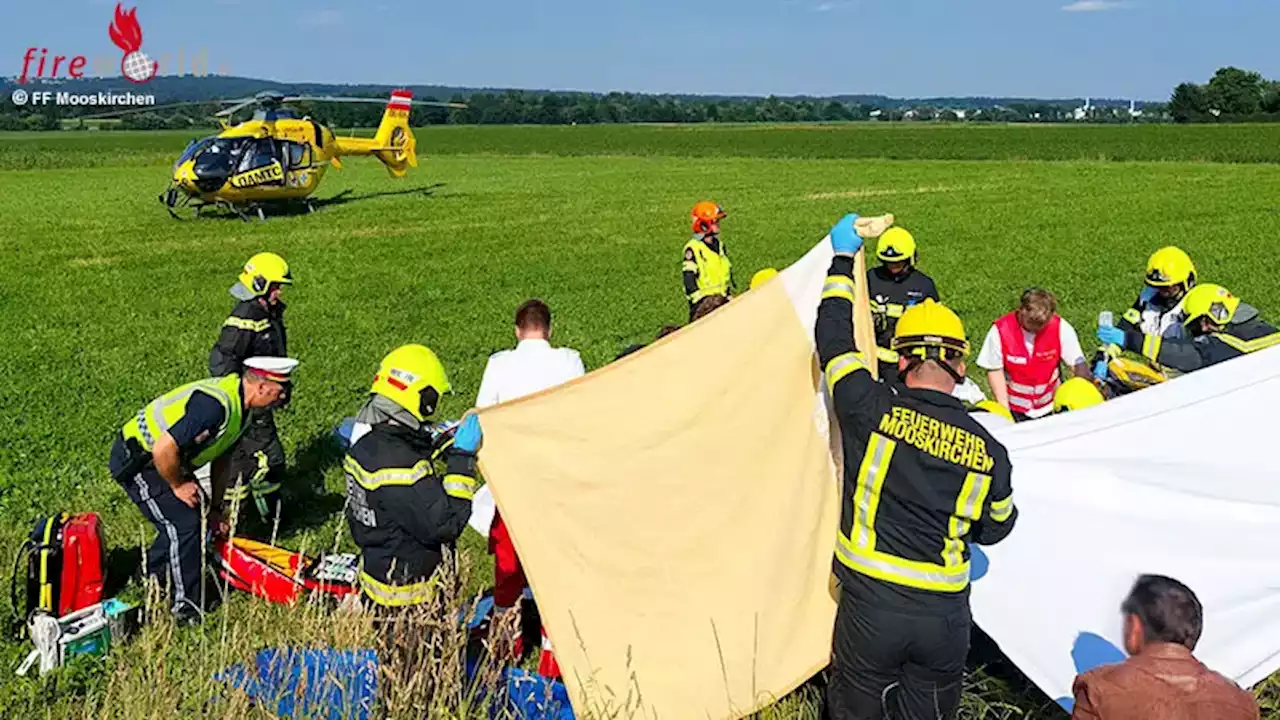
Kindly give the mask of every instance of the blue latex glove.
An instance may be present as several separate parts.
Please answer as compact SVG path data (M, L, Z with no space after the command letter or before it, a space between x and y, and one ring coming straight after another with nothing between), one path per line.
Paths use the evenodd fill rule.
M1123 348L1125 345L1125 333L1122 329L1112 326L1106 327L1099 327L1097 333L1097 339L1106 345L1117 345Z
M1093 371L1094 377L1101 380L1107 379L1108 373L1108 360L1104 357L1096 362Z
M1144 304L1149 303L1156 296L1157 292L1156 288L1148 285L1143 287L1142 291L1140 292L1139 301Z
M831 241L834 252L839 255L854 255L862 246L864 240L855 232L854 223L858 215L851 213L845 216L831 229L830 234Z
M474 454L480 445L483 433L477 415L471 413L463 421L456 432L453 445L456 449Z

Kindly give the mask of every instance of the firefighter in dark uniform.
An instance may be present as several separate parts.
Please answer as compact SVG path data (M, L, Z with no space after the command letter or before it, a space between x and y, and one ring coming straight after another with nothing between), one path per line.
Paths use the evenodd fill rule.
M370 398L356 419L371 428L353 443L344 461L347 492L347 518L353 539L361 551L359 582L362 594L381 613L386 614L430 601L434 587L433 576L447 547L451 549L468 524L475 487L475 462L480 438L477 418L471 414L460 426L451 447L445 447L446 474L439 478L434 466L433 436L428 422L450 385L443 367L433 352L422 345L405 345L385 356L373 381Z
M225 321L209 357L209 371L214 377L241 372L245 359L254 356L287 356L287 344L283 315L286 305L280 298L283 287L294 283L288 264L278 254L263 252L255 255L245 264L236 284L229 291L239 301ZM230 470L234 484L227 492L227 502L247 503L251 498L261 518L265 520L275 517L279 504L280 481L285 464L285 456L271 410L251 412L243 436L232 452Z
M723 241L719 235L719 222L727 216L720 205L710 201L703 201L696 204L691 212L693 237L684 247L682 265L683 284L689 306L690 322L694 320L699 303L705 298L715 295L729 297L733 284L731 266Z
M291 390L290 376L298 361L286 358L247 358L244 372L193 382L168 392L138 411L117 434L109 455L109 471L146 518L154 525L158 534L146 554L146 573L170 590L173 612L181 622L197 621L216 602L215 583L205 581L202 547L202 508L207 509L206 525L220 535L226 530L219 509L227 485L229 452L243 432L245 416L251 411L268 408L283 401ZM204 497L193 471L204 464L212 464L211 498Z
M1116 345L1141 354L1155 364L1182 373L1190 372L1280 344L1280 334L1275 327L1261 320L1257 309L1236 297L1220 285L1207 283L1197 285L1187 292L1182 301L1185 335L1178 337L1136 331L1131 327L1100 327L1097 336L1103 343Z
M892 348L899 353L900 384L892 386L874 381L856 351L852 330L854 297L853 257L863 242L855 230L856 215L848 215L833 228L831 238L835 254L824 288L815 328L817 348L842 435L845 485L840 529L833 566L841 591L834 635L833 660L827 698L831 718L918 720L953 717L959 701L971 623L968 599L970 543L993 544L1007 536L1016 522L1007 452L949 393L962 378L969 348L961 322L953 312L930 299L905 310L896 327Z
M934 281L917 267L918 256L916 243L912 235L904 228L890 227L877 241L877 256L883 264L868 270L868 290L873 318L875 323L879 377L890 385L898 382L898 357L890 347L896 325L905 309L928 298L940 301Z

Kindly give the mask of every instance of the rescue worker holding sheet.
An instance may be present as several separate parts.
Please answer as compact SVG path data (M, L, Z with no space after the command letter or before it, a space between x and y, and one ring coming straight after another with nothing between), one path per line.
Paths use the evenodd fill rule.
M432 436L427 421L451 387L444 368L435 354L423 345L411 344L395 349L383 359L358 419L372 428L351 447L344 461L347 492L347 518L353 540L360 547L359 589L379 612L391 613L432 600L433 577L447 547L451 548L468 524L475 487L476 453L480 439L478 419L472 414L460 425L451 447L445 451L446 473L441 479L435 469Z
M969 603L970 542L993 544L1007 537L1016 521L1007 451L950 393L963 377L969 347L960 319L944 306L929 299L906 310L898 322L892 344L903 383L893 387L874 380L856 352L852 325L855 294L854 256L862 245L852 213L837 223L830 233L834 254L815 322L816 345L841 432L845 474L840 528L833 565L841 590L834 635L833 661L827 697L830 716L836 720L894 718L900 720L953 718L959 702L971 622Z

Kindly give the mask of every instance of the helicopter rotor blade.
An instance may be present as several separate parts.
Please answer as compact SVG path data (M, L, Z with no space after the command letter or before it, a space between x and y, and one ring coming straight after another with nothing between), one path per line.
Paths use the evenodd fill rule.
M237 101L232 101L238 103L230 107L215 113L215 117L227 117L244 108L253 105L258 102L258 98L248 98Z
M363 103L386 104L389 100L385 98L365 98L334 96L290 96L283 99L284 102L301 101L352 103ZM458 109L466 109L467 105L459 103L417 100L402 100L402 102L408 102L414 105L423 106L444 107Z
M210 105L223 104L230 101L208 100L200 101L186 101L147 106L110 112L76 116L70 119L97 119L110 118L155 111L168 108L196 105Z

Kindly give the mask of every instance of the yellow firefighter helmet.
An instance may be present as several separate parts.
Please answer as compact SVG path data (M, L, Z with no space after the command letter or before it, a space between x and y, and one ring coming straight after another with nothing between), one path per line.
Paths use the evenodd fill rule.
M940 350L944 355L966 357L969 352L969 346L961 320L952 310L928 297L921 303L907 308L898 321L890 347L901 354L923 358L938 357Z
M912 234L902 227L890 227L880 237L877 244L877 257L884 262L906 262L914 266L917 256L917 246Z
M369 391L387 398L409 412L421 422L434 413L443 395L452 389L444 367L432 350L420 344L408 344L395 349L383 359Z
M1180 247L1168 246L1158 250L1150 256L1146 268L1145 277L1147 284L1156 287L1171 287L1181 285L1184 292L1189 290L1196 284L1196 270L1189 256Z
M238 278L241 284L256 296L261 296L266 294L272 284L292 285L294 281L288 265L282 257L272 252L262 252L254 255L246 262Z
M755 289L767 281L778 275L779 273L775 268L765 268L754 274L750 282L750 289Z
M1183 308L1186 315L1183 325L1190 326L1200 318L1206 318L1212 323L1219 326L1229 324L1240 303L1240 299L1220 285L1207 283L1202 285L1198 285L1188 292L1183 302Z
M1062 383L1057 389L1054 395L1054 413L1081 410L1104 402L1105 400L1101 392L1093 382L1081 377L1073 377Z

